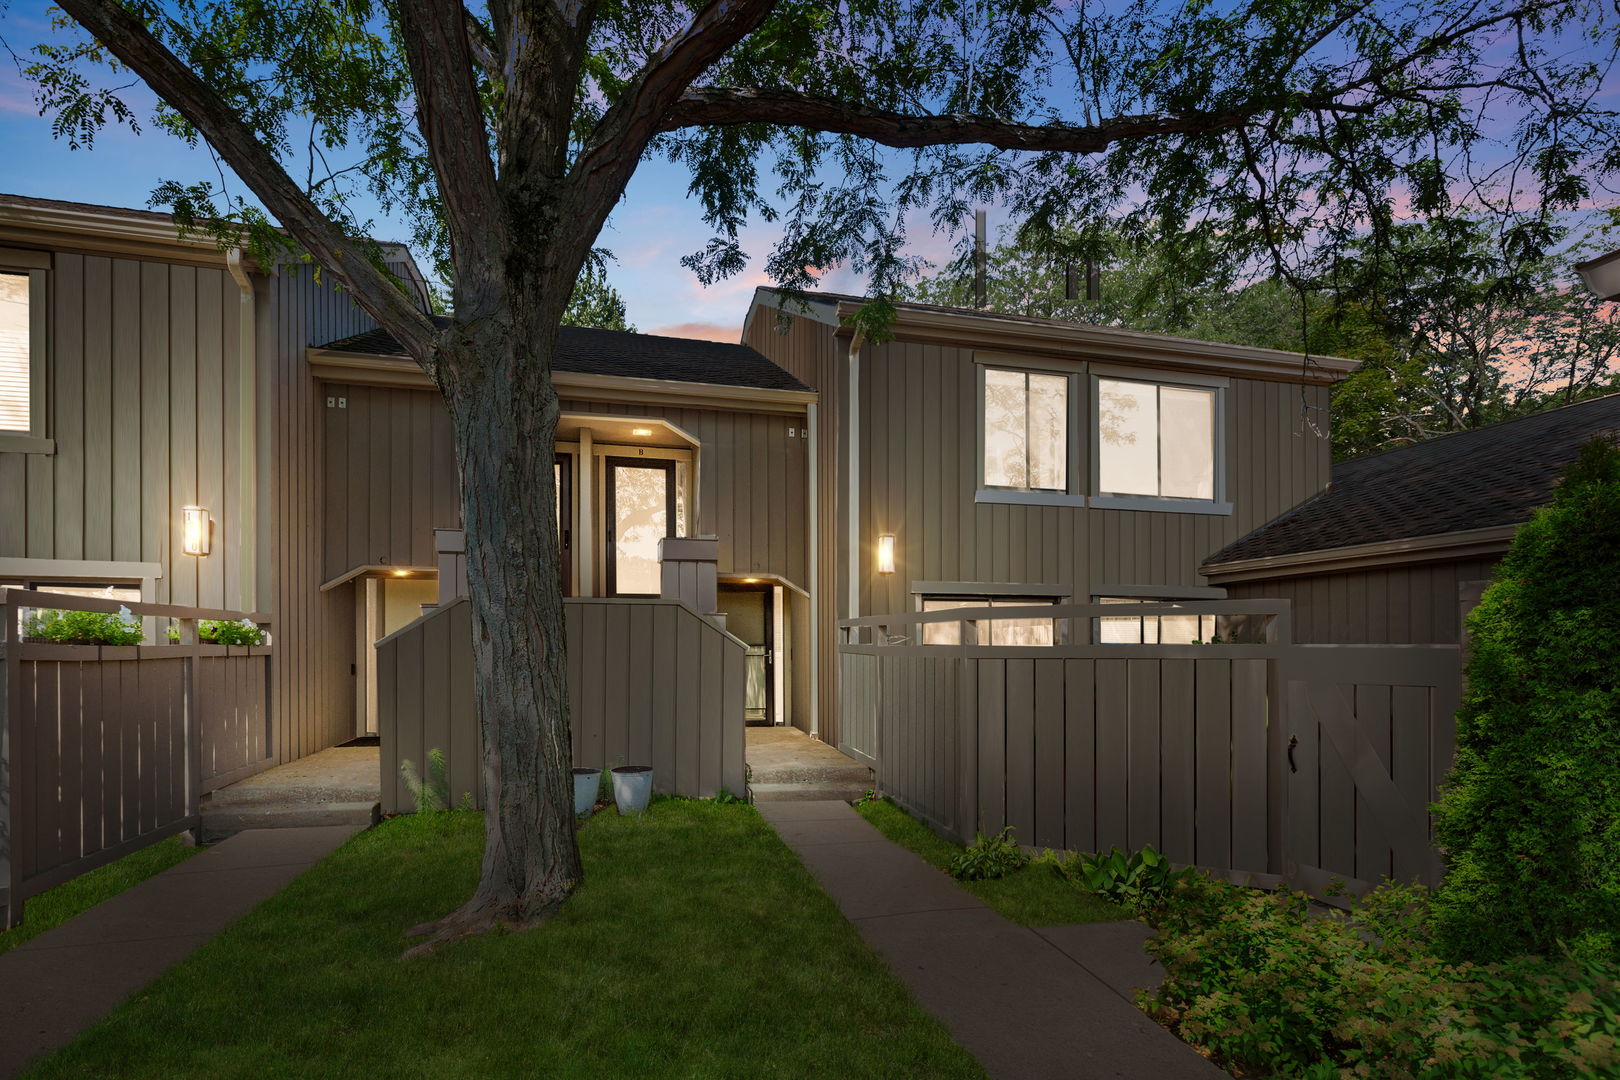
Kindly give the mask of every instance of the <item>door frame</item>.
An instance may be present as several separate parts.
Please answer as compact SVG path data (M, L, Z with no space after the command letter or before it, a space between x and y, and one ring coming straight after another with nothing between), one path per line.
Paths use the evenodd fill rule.
M616 515L616 499L615 480L617 468L636 468L663 471L666 476L665 504L666 522L666 537L675 537L678 519L676 460L672 458L607 456L603 458L604 486L603 527L601 531L605 576L606 595L612 597L657 597L659 593L623 593L618 590L615 547Z
M766 705L763 726L778 726L783 722L782 697L785 690L777 676L782 634L778 633L779 616L777 594L781 587L769 581L762 584L749 584L731 580L719 582L719 587L722 595L726 592L757 592L763 596L763 619L765 658L764 682L766 697Z
M561 580L561 591L564 596L573 596L576 591L576 569L573 555L575 470L578 454L557 450L554 455L559 483L556 512L558 518L559 540L559 564Z

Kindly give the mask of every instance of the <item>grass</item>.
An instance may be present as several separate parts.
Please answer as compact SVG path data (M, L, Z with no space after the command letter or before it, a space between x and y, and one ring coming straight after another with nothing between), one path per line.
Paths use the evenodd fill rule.
M178 837L170 837L77 877L27 900L24 907L24 923L0 934L0 955L4 953L197 853L198 848L183 843Z
M1021 926L1040 926L1125 920L1133 917L1129 912L1063 878L1048 864L1032 863L1000 879L956 882L959 886L974 895L1009 920ZM912 851L938 870L946 871L951 861L963 848L941 837L887 798L858 804L856 811L889 839Z
M472 891L482 848L482 816L458 811L395 818L353 839L30 1074L39 1077L390 1077L983 1077L982 1069L909 996L751 806L660 799L640 820L599 813L579 833L587 880L556 918L536 930L467 939L425 958L402 961L405 927L449 912Z

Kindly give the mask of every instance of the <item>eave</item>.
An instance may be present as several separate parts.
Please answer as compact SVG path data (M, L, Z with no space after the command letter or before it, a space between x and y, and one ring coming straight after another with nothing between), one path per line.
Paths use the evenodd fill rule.
M920 310L901 306L890 329L896 341L955 347L1011 351L1069 361L1095 360L1164 369L1296 384L1331 385L1343 380L1358 367L1360 362L1343 358L1296 354L1282 351L1202 341L1114 328L975 313ZM841 300L837 306L841 338L854 334L848 322L861 305Z
M1199 570L1211 583L1223 585L1240 582L1379 569L1389 567L1497 556L1506 552L1519 526L1513 524L1275 556L1218 563L1205 563Z
M227 252L221 250L213 237L201 234L183 239L172 221L128 217L109 213L0 203L0 245L27 247L84 254L121 256L220 269L227 265Z
M800 415L819 398L815 391L801 391L553 371L553 382L560 396L602 401ZM433 389L432 381L416 362L407 358L312 348L306 350L306 358L314 377L323 381L420 389Z

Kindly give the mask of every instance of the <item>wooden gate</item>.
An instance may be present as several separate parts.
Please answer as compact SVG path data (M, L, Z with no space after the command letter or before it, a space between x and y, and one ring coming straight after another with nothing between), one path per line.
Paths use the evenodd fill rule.
M1437 885L1442 867L1433 845L1429 807L1454 759L1455 715L1460 695L1460 654L1456 646L1321 646L1289 646L1279 656L1286 703L1287 796L1284 829L1284 875L1294 886L1319 895L1335 879L1354 893L1365 892L1385 877Z

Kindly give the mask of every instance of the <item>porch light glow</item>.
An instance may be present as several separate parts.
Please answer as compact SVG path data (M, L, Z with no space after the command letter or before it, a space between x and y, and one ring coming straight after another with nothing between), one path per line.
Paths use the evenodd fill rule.
M211 544L211 525L207 508L197 506L186 506L181 509L182 521L182 549L184 554L195 556L206 556L210 554Z
M877 572L887 574L895 572L895 534L882 534L878 537L877 558Z
M653 435L653 430L649 428L640 427L632 428L632 435L640 437L647 437Z

